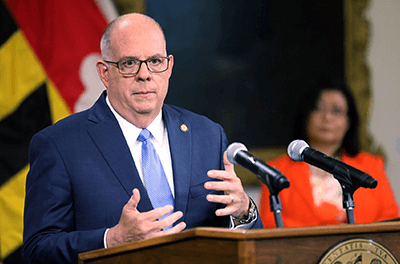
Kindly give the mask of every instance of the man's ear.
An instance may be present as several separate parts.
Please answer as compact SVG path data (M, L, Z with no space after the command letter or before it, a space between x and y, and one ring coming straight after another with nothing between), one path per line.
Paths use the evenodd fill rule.
M109 75L108 67L106 63L104 61L100 60L98 62L97 60L96 66L98 73L99 76L105 87L108 88L109 78L108 73Z
M169 78L172 74L172 71L174 63L174 59L173 55L169 55L170 60L169 61L168 70Z

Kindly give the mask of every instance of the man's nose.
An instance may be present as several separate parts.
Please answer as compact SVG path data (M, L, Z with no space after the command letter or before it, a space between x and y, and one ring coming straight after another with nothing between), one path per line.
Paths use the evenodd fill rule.
M151 72L149 70L146 62L142 60L139 66L139 71L137 72L136 77L139 80L149 80L151 76Z

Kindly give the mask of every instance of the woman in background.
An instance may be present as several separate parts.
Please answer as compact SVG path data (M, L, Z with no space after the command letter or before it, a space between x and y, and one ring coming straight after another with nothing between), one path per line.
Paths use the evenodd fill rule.
M376 189L366 189L361 187L355 191L353 196L355 205L354 210L355 223L369 223L399 217L397 204L388 179L384 170L384 162L383 158L361 151L358 136L358 125L359 119L353 96L343 84L326 83L317 87L308 94L295 120L294 133L294 139L303 139L313 148L327 155L335 158L370 175L378 181ZM281 191L279 195L282 206L281 214L284 227L291 227L329 225L347 223L346 213L342 203L342 190L338 181L329 173L303 162L292 161L289 156L285 154L267 163L277 168L288 178L291 184L289 188ZM276 227L274 216L270 209L268 188L263 185L261 192L260 214L265 228Z

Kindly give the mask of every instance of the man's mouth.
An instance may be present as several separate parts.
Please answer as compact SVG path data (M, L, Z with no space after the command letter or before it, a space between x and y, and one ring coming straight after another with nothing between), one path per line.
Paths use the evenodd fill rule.
M132 94L141 95L145 95L155 93L154 91L137 91L139 92L135 92Z

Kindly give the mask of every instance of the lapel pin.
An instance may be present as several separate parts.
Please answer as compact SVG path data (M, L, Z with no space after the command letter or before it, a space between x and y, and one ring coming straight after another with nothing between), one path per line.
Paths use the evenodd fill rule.
M190 129L186 126L188 125L182 124L181 123L180 128L182 132L186 132Z

